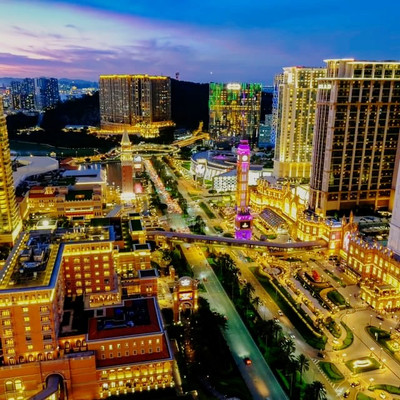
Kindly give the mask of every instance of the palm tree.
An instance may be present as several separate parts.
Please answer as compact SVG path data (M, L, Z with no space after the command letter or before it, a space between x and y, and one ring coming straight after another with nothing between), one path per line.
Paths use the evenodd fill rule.
M325 400L327 399L325 386L319 381L313 381L311 384L307 385L307 387L305 393L305 397L309 400Z
M252 298L252 296L255 290L253 286L250 282L247 282L242 289L242 294L246 303L250 303Z
M289 374L290 376L290 390L289 397L292 398L293 388L294 385L296 381L294 378L296 375L296 374L300 367L299 363L297 359L290 356L289 357L289 358L287 366L285 369Z
M297 360L299 364L300 378L302 378L302 373L309 370L310 364L309 360L304 354L300 354L297 358Z
M282 352L288 357L286 358L290 358L292 354L295 350L295 345L294 343L291 339L283 338L280 343Z

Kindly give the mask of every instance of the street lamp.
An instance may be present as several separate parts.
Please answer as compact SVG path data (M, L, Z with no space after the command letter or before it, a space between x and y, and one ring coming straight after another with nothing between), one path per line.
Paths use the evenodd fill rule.
M374 315L370 314L369 326L371 326L372 320L372 316Z

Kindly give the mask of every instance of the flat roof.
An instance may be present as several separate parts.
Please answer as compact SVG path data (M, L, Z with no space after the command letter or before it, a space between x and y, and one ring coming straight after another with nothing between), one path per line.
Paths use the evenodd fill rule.
M150 250L151 248L149 243L144 243L146 244L134 244L133 247L134 250Z
M91 200L93 195L93 190L69 190L65 197L65 200L68 201Z
M157 270L155 269L150 269L146 270L139 270L138 273L139 278L157 278L158 276Z
M7 260L6 264L0 273L0 291L4 293L4 291L20 291L42 289L49 289L55 287L60 268L63 249L63 245L53 244L48 241L43 241L44 234L33 236L25 232L14 247ZM34 256L42 255L42 259L35 261ZM34 250L38 250L35 255Z
M89 321L88 340L97 340L117 338L123 336L141 335L153 333L163 333L160 317L157 310L154 297L148 298L142 298L125 300L123 306L110 307L105 309L105 315L101 317L91 318Z
M143 231L143 227L140 219L130 219L129 222L129 226L131 231L135 232L136 231Z

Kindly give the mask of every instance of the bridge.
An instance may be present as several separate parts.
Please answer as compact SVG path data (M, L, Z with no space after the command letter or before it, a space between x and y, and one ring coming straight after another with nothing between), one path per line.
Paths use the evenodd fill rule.
M174 145L180 148L190 145L200 140L208 140L209 138L209 133L203 132L202 133L203 126L203 122L201 121L197 130L194 131L191 137L185 139L179 140L174 141L173 144Z
M165 239L172 241L182 241L188 243L200 243L225 246L251 248L260 250L264 249L276 252L277 251L286 252L292 250L307 250L318 249L327 247L327 242L321 239L314 241L284 243L280 243L268 241L244 240L240 240L233 238L220 237L216 236L200 235L178 232L156 231L148 231L146 235L149 240L159 241Z

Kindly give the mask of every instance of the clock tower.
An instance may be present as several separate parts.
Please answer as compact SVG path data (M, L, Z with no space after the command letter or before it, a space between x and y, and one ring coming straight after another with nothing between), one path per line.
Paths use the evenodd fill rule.
M250 148L248 140L241 140L237 150L237 178L236 201L235 233L236 239L250 240L252 235L252 216L249 207L249 196L248 183L250 163Z
M121 199L124 201L131 201L135 197L133 187L133 165L132 146L127 132L124 132L122 137L121 146L121 176L122 174L121 184L122 188L121 193Z

